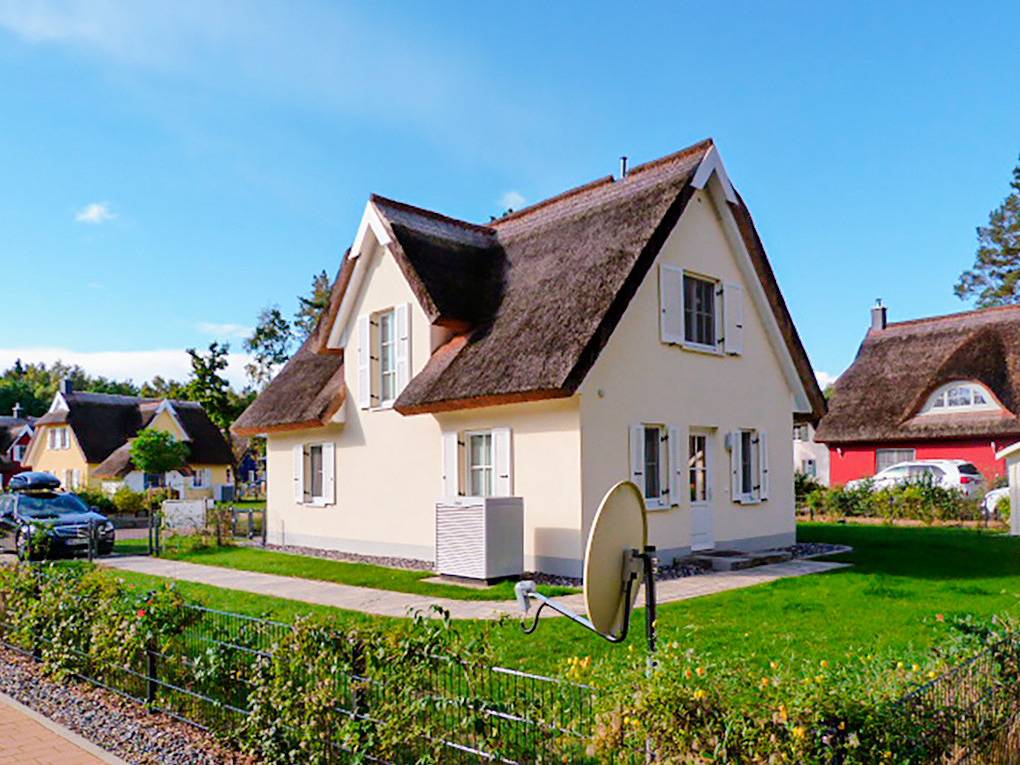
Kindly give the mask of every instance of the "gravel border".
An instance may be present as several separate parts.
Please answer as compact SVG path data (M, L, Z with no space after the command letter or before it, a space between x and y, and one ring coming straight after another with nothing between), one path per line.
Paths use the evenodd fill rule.
M420 571L434 571L434 562L407 558L365 555L332 550L290 545L267 544L263 547L260 542L245 542L240 544L278 552L352 563L364 563L392 568Z
M104 750L121 758L132 765L256 765L257 760L226 749L210 734L160 713L150 713L139 703L87 683L71 681L60 683L45 676L39 665L9 649L0 646L0 690L32 710L69 729Z

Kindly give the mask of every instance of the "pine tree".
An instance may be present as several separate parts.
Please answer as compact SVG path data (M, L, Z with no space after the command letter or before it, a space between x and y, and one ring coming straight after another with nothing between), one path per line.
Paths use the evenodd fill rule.
M979 243L973 268L962 273L954 291L960 299L975 298L978 306L983 307L1020 303L1020 163L1013 170L1012 191L998 207L990 213L988 224L977 228Z
M252 359L245 367L246 373L254 386L262 387L270 381L276 368L287 361L293 337L291 325L283 316L278 306L263 307L259 315L253 335L244 341L244 349L250 354Z
M294 322L294 328L302 343L314 331L320 315L329 305L331 284L328 275L324 270L313 276L310 297L299 296L299 309L295 315Z

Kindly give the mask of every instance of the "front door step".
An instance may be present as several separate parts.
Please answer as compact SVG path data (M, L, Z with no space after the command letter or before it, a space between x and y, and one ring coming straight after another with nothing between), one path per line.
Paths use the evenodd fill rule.
M740 570L770 564L784 562L792 558L791 552L784 550L766 550L755 552L747 552L731 550L716 550L709 552L701 553L691 556L691 561L711 568L714 571L727 571Z

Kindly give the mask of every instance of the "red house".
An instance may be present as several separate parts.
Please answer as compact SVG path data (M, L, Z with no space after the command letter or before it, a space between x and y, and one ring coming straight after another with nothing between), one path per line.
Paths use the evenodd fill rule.
M1005 473L1005 463L995 458L996 452L1020 439L1020 306L1007 306L887 324L885 307L880 304L872 309L872 324L851 367L838 379L826 414L819 424L815 439L829 447L831 484L836 485L867 476L898 462L916 459L965 459L975 464L989 481Z
M12 416L0 416L0 487L5 487L13 475L28 469L23 463L28 444L33 434L33 425L35 418L21 416L21 406L16 404Z

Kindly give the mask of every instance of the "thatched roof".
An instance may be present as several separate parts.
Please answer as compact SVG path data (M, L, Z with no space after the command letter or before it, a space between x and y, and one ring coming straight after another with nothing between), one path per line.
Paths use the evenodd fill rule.
M37 420L37 425L69 424L89 463L102 463L152 421L162 400L119 395L81 392L74 392L63 396L69 409L52 411ZM225 438L198 402L169 401L189 439L190 456L189 461L195 464L233 465L232 454ZM40 437L38 429L35 437Z
M819 425L815 439L829 443L839 443L969 437L1010 438L1020 436L1020 417L1016 416L1020 405L1020 305L888 324L885 329L872 329L866 336L851 367L837 381L828 412ZM959 380L977 381L989 388L1006 410L999 412L978 412L916 416L931 395L940 385Z
M270 384L242 414L231 428L234 434L246 436L284 429L299 429L325 425L344 401L343 356L335 353L315 353L314 348L318 338L314 332L274 378Z
M393 241L388 246L431 322L452 328L458 334L435 353L401 393L394 407L403 415L573 395L596 360L694 192L691 183L698 168L714 144L709 140L631 170L624 179L603 178L481 226L373 195L371 202ZM326 339L351 276L348 259L335 283L331 302L315 334L314 353L308 342L234 426L237 433L257 433L272 429L306 427L320 421L327 401L336 401L342 381L342 364L313 358L326 350ZM746 207L739 200L731 207L817 418L824 410L824 401Z

